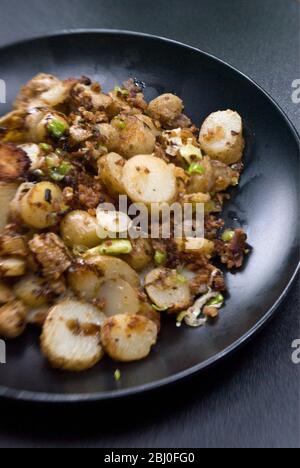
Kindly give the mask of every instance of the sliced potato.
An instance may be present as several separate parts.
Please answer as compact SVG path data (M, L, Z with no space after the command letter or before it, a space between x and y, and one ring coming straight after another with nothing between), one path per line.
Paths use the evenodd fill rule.
M10 288L2 281L0 281L0 304L4 304L8 302L12 301L16 298L15 297L11 288Z
M109 151L114 151L117 149L119 142L119 134L118 130L111 125L109 124L104 123L97 125L97 127L95 127L99 130L100 136L100 140L104 147L105 146L108 150Z
M123 258L134 270L138 271L142 271L150 265L153 260L153 251L151 243L148 239L139 238L135 240L132 239L131 242L133 249L131 253L127 255L123 256Z
M142 302L141 305L138 315L141 315L147 318L155 323L157 327L158 333L160 332L161 328L161 316L160 312L156 311L150 304L146 302Z
M182 100L177 96L173 94L168 93L157 97L149 103L148 112L153 119L158 120L164 125L169 125L182 113L184 108Z
M165 268L158 268L151 271L145 278L145 287L148 295L152 302L162 311L175 312L182 310L188 307L191 303L192 298L188 282L183 276L178 274L176 270L172 270Z
M29 310L26 317L26 323L32 325L38 326L39 327L43 327L44 324L46 320L50 310L49 307L39 307L41 308L31 309Z
M24 331L26 327L26 320L27 309L21 301L13 301L8 303L0 308L0 336L4 338L10 339L15 338L21 335Z
M101 334L101 341L105 351L113 360L124 362L128 362L137 361L146 358L149 354L152 346L156 343L158 334L157 327L154 322L140 315L117 315L106 320L102 327Z
M35 184L26 182L18 186L13 198L12 198L8 207L7 206L8 214L13 221L22 221L21 216L21 201L24 196L35 186L33 185Z
M25 176L27 171L30 166L30 160L26 153L22 149L11 143L0 143L0 180L6 182L15 181L20 178Z
M126 238L131 224L131 220L127 214L122 212L116 211L110 211L104 210L100 206L97 210L97 218L98 224L97 233L100 239L114 239L122 235Z
M135 116L129 116L124 118L117 116L111 123L114 127L119 130L119 140L116 152L128 159L136 155L143 154L152 154L154 150L156 140L151 130L139 119Z
M16 257L8 257L6 258L0 258L0 277L15 277L22 276L25 274L26 270L26 264L24 260L20 258Z
M63 210L64 206L63 195L61 190L57 185L50 182L40 182L32 187L23 197L20 202L20 214L25 224L32 228L41 229L48 228L56 224L57 220L56 215Z
M149 205L153 203L170 203L175 200L177 193L177 184L173 165L169 165L161 159L155 157L150 155L141 155L131 158L125 165L123 171L123 177L122 181L124 185L127 194L133 202L140 202Z
M28 250L24 236L16 234L4 234L0 236L0 256L8 256L12 255L24 257L28 256Z
M41 340L41 348L43 353L53 367L71 371L83 371L92 367L100 361L103 356L103 350L100 341L100 331L106 317L95 307L89 304L71 300L67 300L55 306L50 312L44 325Z
M98 300L102 302L103 300L103 306L102 310L108 317L120 314L137 314L140 308L140 304L139 297L137 289L133 288L130 284L122 279L115 279L104 282L99 289L97 296Z
M106 281L118 279L122 279L129 283L133 287L140 287L140 279L137 273L125 262L117 258L108 256L100 256L100 255L86 260L86 264L96 267L99 275L103 281Z
M0 182L0 233L6 225L8 220L8 217L10 209L10 204L14 197L18 188L18 184L16 183L10 183Z
M98 273L96 268L91 266L87 264L77 264L72 267L68 274L68 283L71 288L78 297L84 301L91 302L96 299L101 285L104 281L102 276Z
M30 307L36 308L40 307L48 303L45 287L45 283L43 279L38 277L34 275L28 275L15 284L13 290L16 297L20 300L26 305Z
M211 257L214 251L214 242L208 240L204 238L187 238L185 242L185 250L186 252L195 253L201 254L206 256L209 258Z
M213 113L206 119L201 128L199 139L202 150L213 159L216 159L226 164L230 165L239 161L242 157L245 144L243 136L243 125L242 120L239 114L231 110L221 111Z
M39 145L34 143L28 143L20 145L18 147L25 152L30 160L30 170L34 170L39 168L41 163L42 151Z
M97 219L84 211L77 210L71 212L65 216L61 224L60 228L61 236L66 245L72 248L76 246L84 246L90 248L96 247L101 242L97 234Z
M98 163L100 179L107 189L112 195L118 195L125 194L124 186L122 182L123 168L125 164L125 160L119 155L115 153L110 153L100 158Z

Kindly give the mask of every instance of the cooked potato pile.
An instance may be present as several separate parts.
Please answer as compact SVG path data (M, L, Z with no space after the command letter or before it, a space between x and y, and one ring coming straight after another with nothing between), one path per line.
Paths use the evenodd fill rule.
M30 326L41 327L41 351L53 367L69 371L84 371L99 363L105 354L115 361L130 362L146 358L157 341L164 315L175 316L176 323L197 326L217 317L219 309L223 306L226 286L223 272L217 264L232 269L240 268L249 249L246 234L240 229L226 229L221 214L224 201L231 197L225 190L238 185L243 167L242 159L245 144L242 118L234 110L223 110L210 114L199 129L184 113L184 101L174 94L166 93L147 102L142 90L133 79L105 94L99 84L87 78L61 80L51 75L39 74L22 88L11 112L0 120L0 336L6 339L18 338ZM128 233L133 219L121 212L119 196L126 196L129 204L142 203L150 213L153 206L192 203L203 203L205 208L205 238L176 238L172 229L171 238L163 239L161 225L158 236L145 238L131 238ZM115 209L100 208L104 202Z

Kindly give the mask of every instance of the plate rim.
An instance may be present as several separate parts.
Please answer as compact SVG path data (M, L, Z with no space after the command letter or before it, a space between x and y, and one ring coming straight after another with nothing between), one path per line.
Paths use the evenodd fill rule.
M0 385L0 398L30 403L88 403L125 398L159 389L196 375L223 360L249 341L252 338L269 322L290 290L300 270L300 257L298 263L294 271L281 294L260 320L247 332L229 346L215 355L201 363L167 377L148 383L128 388L122 390L118 389L106 392L99 392L83 394L68 394L37 392L25 390L20 390ZM279 114L283 117L300 147L300 137L298 132L294 125L286 113L268 92L252 78L241 71L229 63L212 54L195 47L167 37L140 32L120 29L94 28L77 28L75 29L64 29L51 31L45 34L32 36L3 44L0 48L0 52L5 49L44 39L65 36L85 34L107 34L145 38L152 40L160 41L184 48L201 54L217 62L222 66L230 69L252 84L261 93L270 101Z

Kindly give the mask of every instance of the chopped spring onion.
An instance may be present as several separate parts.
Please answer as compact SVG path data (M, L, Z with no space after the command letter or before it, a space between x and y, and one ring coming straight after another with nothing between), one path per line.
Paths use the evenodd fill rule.
M177 274L177 277L176 278L179 283L185 284L187 283L187 279L182 275L181 274Z
M117 382L121 380L121 371L118 369L117 369L114 374L114 377L116 381Z
M188 313L187 311L183 311L177 316L176 323L177 327L181 326L182 322Z
M129 95L129 91L125 89L118 86L117 85L114 89L114 90L117 94L121 94L123 96L127 96Z
M57 119L53 119L48 123L47 128L50 134L54 137L58 139L62 137L66 132L68 129L68 125L67 123Z
M222 240L225 242L229 242L234 238L235 232L236 231L230 230L226 230L222 235Z
M58 181L62 181L68 173L72 170L73 166L69 163L67 162L63 162L57 167L52 167L50 170L50 175L53 180Z
M162 251L157 250L155 253L154 259L156 264L159 265L164 265L167 259L167 253Z
M107 241L100 245L94 248L89 250L86 252L86 256L107 255L121 255L130 254L133 250L132 243L128 240L124 240L118 239L116 240L111 240Z
M203 167L200 163L195 162L190 165L188 169L188 173L191 175L194 174L198 174L203 175L205 173L205 169Z
M215 298L212 298L209 302L208 300L207 306L217 306L223 304L224 300L224 296L222 294L218 294Z
M54 151L53 150L52 146L46 143L40 143L39 146L43 151L48 152Z
M187 145L181 147L180 150L180 154L187 162L190 166L193 162L193 160L198 159L198 160L202 159L202 154L201 149L197 147L192 144L193 140L189 139Z
M168 310L168 308L162 308L154 304L152 304L153 309L159 312L163 312Z
M116 126L121 130L125 129L126 125L126 124L123 120L117 119L115 119Z

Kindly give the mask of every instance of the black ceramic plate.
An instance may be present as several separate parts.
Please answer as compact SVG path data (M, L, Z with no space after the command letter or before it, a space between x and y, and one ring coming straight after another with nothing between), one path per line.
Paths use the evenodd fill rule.
M100 81L106 91L132 76L146 83L145 93L148 100L166 91L175 93L182 97L186 105L186 111L199 125L207 115L216 110L231 108L236 110L243 116L246 126L247 149L245 159L246 166L239 189L235 191L226 211L228 225L241 226L247 231L253 251L243 270L236 275L228 274L227 278L230 295L217 323L199 329L177 328L172 320L164 326L159 342L148 359L134 364L120 365L122 380L117 384L114 379L116 364L106 360L90 371L80 375L61 373L50 369L40 353L37 332L31 331L7 346L7 365L0 365L0 395L19 399L41 401L76 401L101 400L128 395L152 389L176 381L206 368L234 350L262 327L271 316L286 293L298 267L299 237L299 187L298 170L299 142L297 134L284 114L264 91L241 73L217 59L198 50L167 40L134 33L106 31L91 31L56 35L13 45L0 50L1 76L7 83L8 103L0 106L1 115L8 110L20 86L34 75L42 71L64 77L86 75Z

